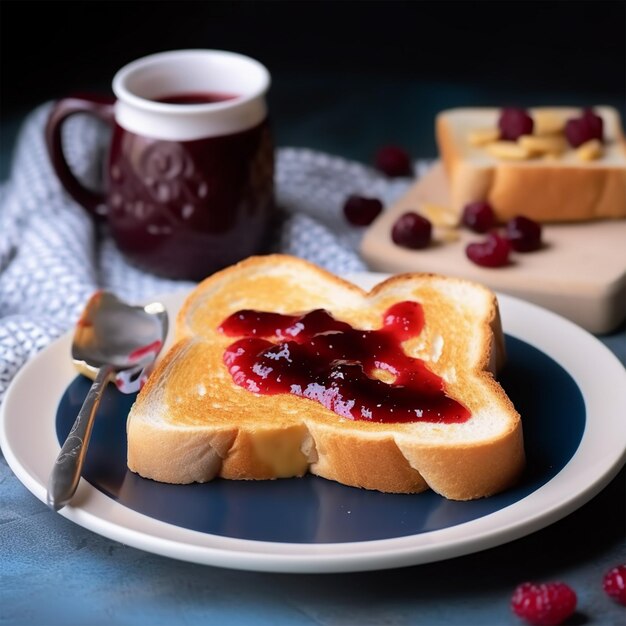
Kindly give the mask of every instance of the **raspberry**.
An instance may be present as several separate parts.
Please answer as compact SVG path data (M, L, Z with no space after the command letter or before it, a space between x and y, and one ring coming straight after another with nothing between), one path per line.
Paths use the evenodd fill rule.
M494 232L490 232L485 241L468 244L466 248L466 256L473 262L478 265L485 267L501 267L507 265L509 261L510 245L508 240Z
M539 626L556 626L563 623L566 619L574 613L576 607L577 599L575 592L566 584L558 582L542 584L535 584L527 582L518 586L515 590L511 600L511 607L514 613L531 624Z
M506 108L502 110L498 123L501 139L511 141L516 141L521 135L531 135L534 127L534 123L532 118L525 109L519 108Z
M400 246L413 249L419 249L427 247L431 241L432 231L432 226L430 221L422 216L412 212L407 212L397 219L392 228L392 239L394 243Z
M485 201L478 201L467 204L464 208L462 218L462 223L473 231L480 233L484 233L489 231L495 223L495 216L491 205Z
M542 245L541 238L541 225L534 221L523 216L518 216L508 221L505 229L507 238L512 248L518 252L530 252L540 249Z
M619 603L626 606L626 565L620 565L613 568L607 572L603 579L603 588L607 595Z
M375 167L390 177L413 176L413 168L409 154L403 148L396 146L390 145L382 148L376 153L375 162Z
M369 198L356 195L351 195L346 200L343 207L344 214L347 220L354 225L361 226L367 226L371 224L378 215L382 212L383 206L382 202L375 198Z
M581 116L577 118L573 118L567 121L564 131L567 139L571 146L575 148L590 140L597 139L602 142L603 140L603 119L599 116L591 109L589 108L583 110Z
M596 114L592 108L583 108L582 118L586 121L592 138L597 139L601 142L603 142L604 138L603 134L604 126L602 117Z

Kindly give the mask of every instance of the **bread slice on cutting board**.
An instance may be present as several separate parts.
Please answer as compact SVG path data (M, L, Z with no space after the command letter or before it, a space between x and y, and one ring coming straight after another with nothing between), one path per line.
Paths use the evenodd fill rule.
M604 141L595 155L572 148L561 134L566 121L580 115L581 110L573 107L543 107L530 109L529 113L535 122L533 139L523 138L503 144L496 141L498 122L501 110L496 108L460 108L443 111L436 117L436 136L439 152L449 180L453 210L460 216L465 205L473 201L488 200L501 223L519 214L541 222L575 222L606 218L626 218L626 153L620 114L612 107L600 106L593 109L601 117L604 125ZM555 149L532 150L526 155L514 151L517 143L523 144L526 139L531 146L551 141ZM498 156L496 142L504 151ZM551 129L541 121L550 119ZM495 133L493 137L486 137L490 130ZM484 141L477 140L482 133ZM508 157L504 155L513 148Z

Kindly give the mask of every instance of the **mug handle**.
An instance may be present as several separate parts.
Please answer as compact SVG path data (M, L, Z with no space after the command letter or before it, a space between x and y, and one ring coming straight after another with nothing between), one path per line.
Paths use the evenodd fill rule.
M86 113L94 115L110 125L114 120L114 99L110 97L91 95L81 95L61 99L55 103L48 118L45 131L46 144L49 157L54 170L62 185L72 198L94 215L105 215L107 210L105 194L91 190L78 181L68 165L62 146L62 128L65 121L71 116L78 113Z

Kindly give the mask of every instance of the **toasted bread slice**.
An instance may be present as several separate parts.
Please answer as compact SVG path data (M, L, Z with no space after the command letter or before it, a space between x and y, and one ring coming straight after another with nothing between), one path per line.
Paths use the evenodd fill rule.
M206 482L218 476L230 479L268 479L303 475L307 471L348 485L387 492L412 493L431 488L447 498L465 500L491 495L512 485L525 465L520 417L493 375L504 360L504 342L495 294L476 283L428 274L409 274L392 277L367 292L301 259L279 255L250 258L204 280L188 297L176 320L176 343L160 363L137 398L128 418L128 467L145 477L168 483ZM422 359L430 370L443 378L448 395L468 408L472 417L461 423L412 422L382 423L344 418L315 401L289 394L265 395L253 393L235 384L222 357L234 340L217 329L228 316L243 309L293 314L321 308L361 330L380 328L382 313L396 302L419 301L425 314L422 332L401 344L406 355Z
M577 151L569 147L561 135L563 151L541 153L532 151L528 157L512 154L510 158L494 156L487 143L473 141L477 135L496 128L501 110L494 108L462 108L443 111L436 118L436 134L439 151L449 181L453 208L460 217L464 206L472 201L486 200L491 204L499 220L503 222L517 215L522 215L541 222L583 221L602 218L626 218L626 154L622 128L618 112L614 108L603 106L593 109L603 119L605 141L597 158L587 160ZM535 132L546 133L540 137L520 140L521 147L531 146L555 140L566 120L580 116L580 109L568 107L530 108L530 115L535 118ZM561 121L551 129L539 123L543 120ZM517 144L506 144L504 148L518 148Z

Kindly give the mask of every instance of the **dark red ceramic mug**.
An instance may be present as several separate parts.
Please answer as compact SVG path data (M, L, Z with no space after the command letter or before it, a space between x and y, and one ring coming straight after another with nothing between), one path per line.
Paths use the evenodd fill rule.
M134 61L120 70L113 78L114 104L92 97L65 98L56 103L49 118L46 130L47 146L55 172L69 194L94 215L105 215L114 240L122 252L137 266L165 277L196 280L252 254L262 252L274 211L274 157L265 96L271 80L267 69L256 60L231 52L208 50L184 50L160 53ZM105 191L101 194L83 186L71 172L63 152L61 133L65 120L75 113L90 113L110 123L113 129L105 176Z

